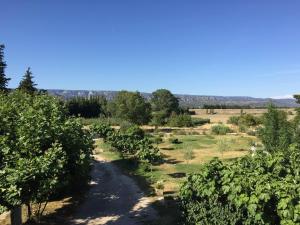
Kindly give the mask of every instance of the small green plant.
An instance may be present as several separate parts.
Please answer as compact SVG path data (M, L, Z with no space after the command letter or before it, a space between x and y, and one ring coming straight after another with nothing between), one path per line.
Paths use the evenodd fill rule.
M229 133L233 131L227 126L221 124L217 124L219 125L216 125L211 128L211 132L216 135L227 135L225 134Z
M193 127L194 126L202 126L202 125L210 123L210 119L198 118L192 118Z
M222 159L224 156L224 152L228 150L230 146L229 142L228 140L224 138L220 138L217 143L217 147L218 151L220 151L222 155Z
M186 148L188 149L184 150L184 155L183 156L187 163L188 165L189 163L189 161L195 158L194 151L190 148Z
M163 144L163 140L160 136L156 136L153 138L153 142L157 145L161 144L162 142Z
M191 116L188 114L180 114L172 113L168 121L168 125L172 127L189 127L193 126L193 122Z

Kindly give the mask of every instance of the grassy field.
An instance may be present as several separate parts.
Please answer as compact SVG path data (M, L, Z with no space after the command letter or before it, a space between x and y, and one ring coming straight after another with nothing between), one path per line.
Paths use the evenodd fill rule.
M155 184L159 181L163 183L165 193L172 194L177 194L181 183L186 175L186 174L200 172L201 170L201 166L215 157L218 157L225 161L229 161L245 155L249 152L250 142L256 141L256 138L244 135L231 136L229 135L222 136L202 135L175 135L171 133L162 133L158 134L163 137L163 143L158 145L162 154L164 159L164 163L153 166L149 171L138 167L133 170L133 175L143 176L151 183L153 188L155 188ZM112 161L118 161L118 163L122 160L118 154L110 150L110 146L106 144L101 140L97 140L97 152ZM220 151L220 145L221 141L225 141L227 146L224 151ZM179 144L174 144L170 142L170 139L179 139ZM192 158L185 157L187 151L192 152ZM133 168L128 168L129 170Z

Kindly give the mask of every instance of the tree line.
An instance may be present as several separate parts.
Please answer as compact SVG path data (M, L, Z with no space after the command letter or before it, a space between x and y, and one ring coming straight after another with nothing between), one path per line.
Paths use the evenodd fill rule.
M34 76L33 75L30 67L28 67L22 79L19 84L18 88L17 89L23 92L30 94L32 94L38 91L38 90L36 87L36 85L33 80ZM12 78L8 78L5 73L5 70L7 66L6 62L4 60L4 51L5 47L2 43L0 46L0 91L7 92L11 90L8 87L8 83L11 79Z

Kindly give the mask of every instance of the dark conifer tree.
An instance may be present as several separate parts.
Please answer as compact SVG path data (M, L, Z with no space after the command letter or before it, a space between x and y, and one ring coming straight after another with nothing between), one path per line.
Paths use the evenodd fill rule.
M5 46L1 44L0 47L0 91L8 91L7 85L9 80L11 79L9 78L6 77L5 72L6 66L7 66L5 61L4 60L4 50Z
M33 81L33 77L34 78L30 69L30 67L29 66L22 80L19 85L18 89L29 94L32 94L36 92L37 90L36 85Z

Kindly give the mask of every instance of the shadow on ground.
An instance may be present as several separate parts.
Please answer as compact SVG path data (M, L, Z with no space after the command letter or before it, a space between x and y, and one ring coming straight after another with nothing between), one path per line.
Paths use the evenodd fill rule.
M122 166L129 164L133 169L138 166L125 159L112 162L108 162L95 160L93 169L91 174L92 178L89 188L84 195L80 194L73 196L65 206L46 216L44 216L40 224L54 225L63 224L94 225L135 225L139 224L154 225L173 225L178 224L179 216L177 202L172 198L163 198L159 200L150 197L146 197L153 191L144 177L134 176L137 183L147 190L146 194L142 192L136 183L129 176L125 175L128 171L123 171ZM119 165L118 169L115 165Z

